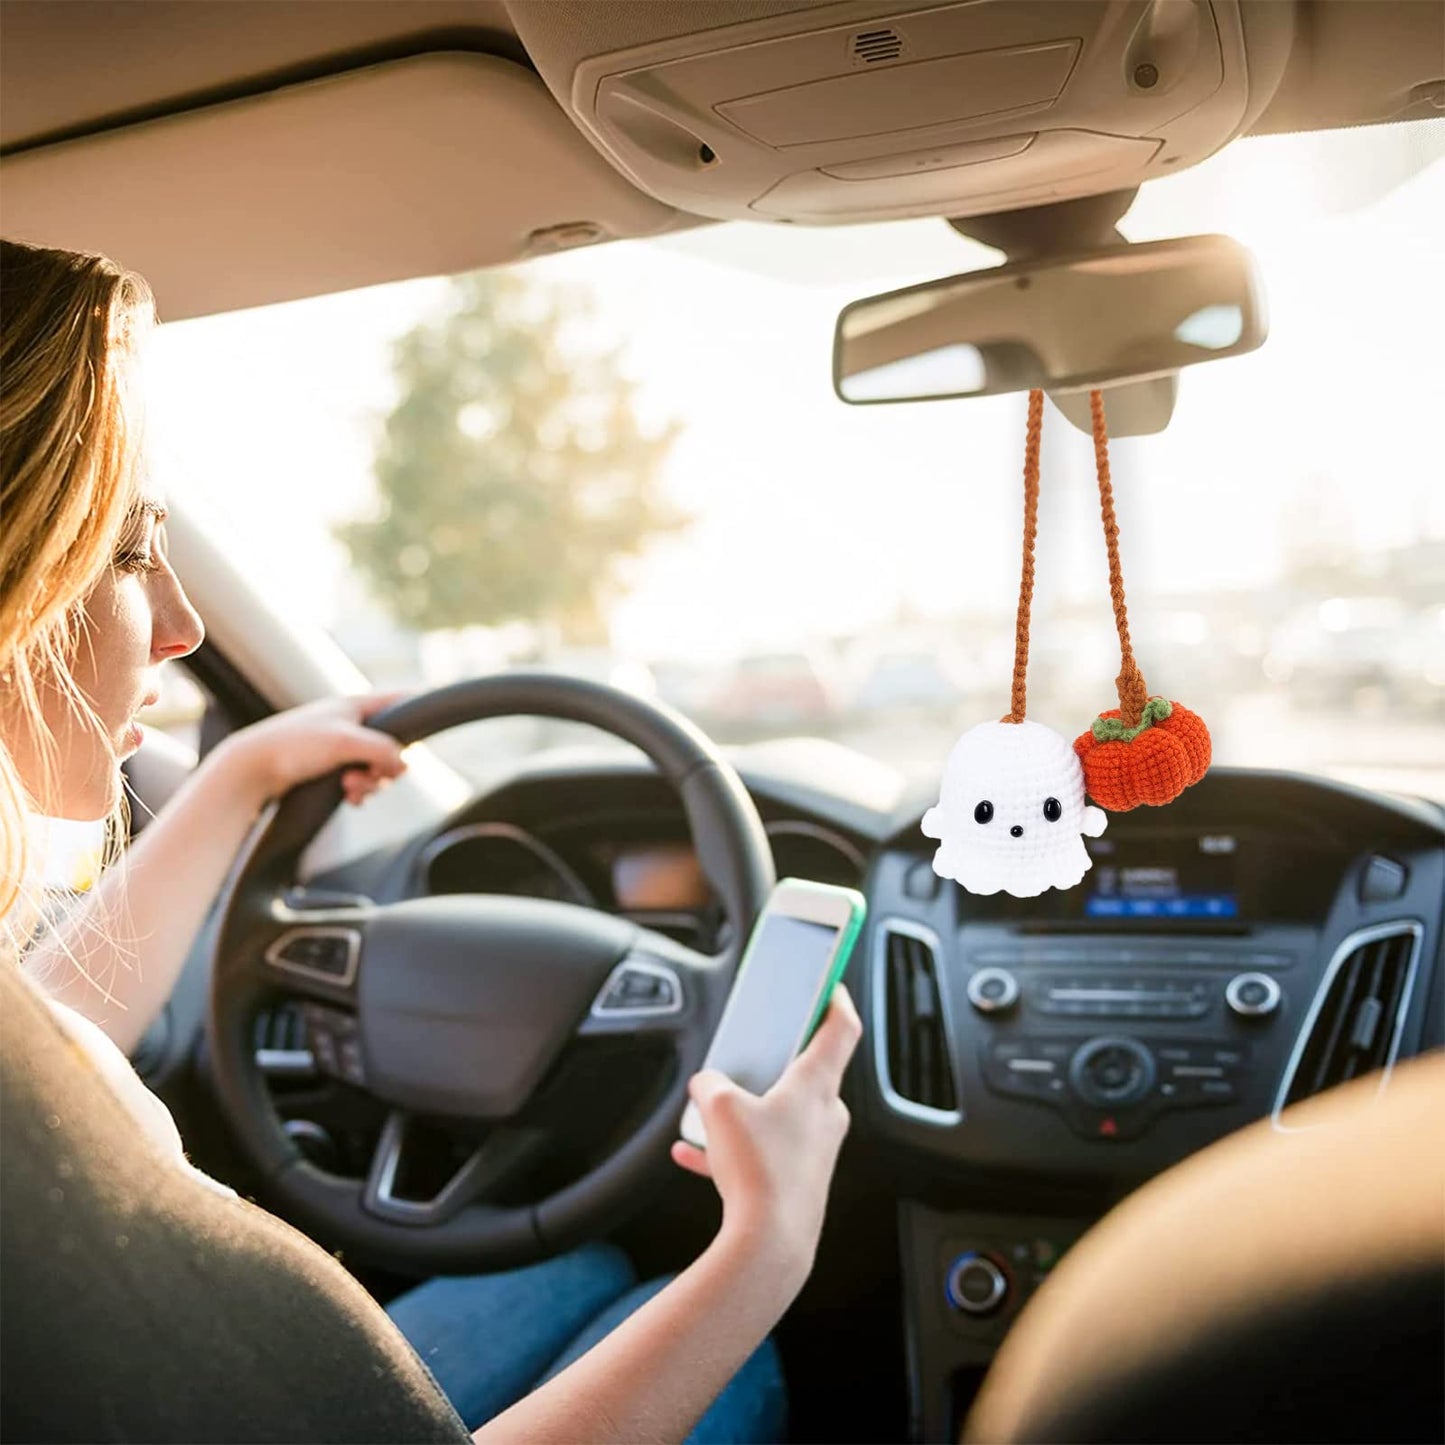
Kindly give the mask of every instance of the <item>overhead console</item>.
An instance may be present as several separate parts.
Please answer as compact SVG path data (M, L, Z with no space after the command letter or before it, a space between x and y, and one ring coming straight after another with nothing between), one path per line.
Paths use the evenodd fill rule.
M605 155L644 190L675 207L706 216L829 223L944 214L961 217L1033 206L1126 188L1199 162L1244 129L1269 101L1285 67L1294 23L1294 5L1240 0L1050 0L1021 6L1012 0L976 0L922 7L874 2L816 6L763 20L657 39L608 53L564 57L556 37L529 33L529 5L513 5L514 16L542 73ZM676 7L650 6L662 31Z

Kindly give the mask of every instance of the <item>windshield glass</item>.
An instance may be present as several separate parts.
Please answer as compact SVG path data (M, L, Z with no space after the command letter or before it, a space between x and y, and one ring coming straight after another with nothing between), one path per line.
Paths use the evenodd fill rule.
M836 312L856 297L998 262L998 257L933 220L829 230L737 224L574 252L499 272L410 282L162 327L152 360L161 459L178 468L172 500L205 517L293 618L328 629L377 686L422 687L505 666L543 665L608 679L674 703L725 744L814 735L854 748L917 779L932 778L961 729L1008 710L1019 564L1025 397L850 408L832 396L829 353ZM1164 434L1114 442L1113 473L1135 650L1149 685L1206 715L1219 762L1320 771L1371 786L1445 796L1445 520L1440 411L1445 392L1445 121L1242 142L1190 172L1146 186L1121 228L1134 240L1223 231L1252 248L1264 277L1272 334L1259 352L1183 372L1176 413ZM1049 407L1045 427L1028 714L1072 736L1113 703L1117 660L1090 440ZM460 738L442 750L480 780L520 753L576 740L540 725L478 747Z

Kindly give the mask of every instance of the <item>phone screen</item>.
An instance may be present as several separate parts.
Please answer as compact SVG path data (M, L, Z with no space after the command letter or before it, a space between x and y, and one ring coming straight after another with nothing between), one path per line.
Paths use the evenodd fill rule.
M798 1049L811 1016L841 930L834 926L766 912L751 942L748 955L704 1065L721 1071L750 1092L761 1095L777 1082Z

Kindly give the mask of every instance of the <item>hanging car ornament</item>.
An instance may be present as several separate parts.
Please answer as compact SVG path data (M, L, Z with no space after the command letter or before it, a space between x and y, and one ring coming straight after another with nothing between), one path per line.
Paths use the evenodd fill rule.
M1097 477L1109 570L1110 590L1121 655L1121 669L1115 683L1120 706L1100 714L1085 733L1076 738L1073 748L1081 760L1087 794L1106 809L1120 813L1142 805L1163 806L1206 775L1213 751L1208 728L1196 713L1161 696L1151 696L1133 654L1128 625L1109 463L1107 430L1102 395L1098 390L1091 392L1091 413Z
M1082 839L1102 835L1108 817L1086 798L1116 811L1169 801L1202 776L1211 758L1208 731L1196 714L1163 698L1150 698L1129 639L1101 393L1091 392L1096 462L1116 624L1123 662L1117 683L1120 707L1100 716L1072 747L1062 735L1026 717L1026 688L1037 519L1043 392L1030 391L1024 475L1024 537L1010 713L999 721L982 723L965 733L954 746L945 766L939 802L922 816L922 832L938 842L933 870L976 894L1006 893L1022 898L1077 885L1093 863Z

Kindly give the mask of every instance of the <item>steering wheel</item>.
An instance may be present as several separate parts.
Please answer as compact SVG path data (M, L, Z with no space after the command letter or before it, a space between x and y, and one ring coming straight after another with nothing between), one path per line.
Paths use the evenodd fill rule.
M602 1232L626 1213L664 1162L684 1104L687 1078L699 1067L729 991L742 947L774 881L770 849L758 813L739 777L704 734L675 713L608 686L558 675L517 673L466 681L407 699L375 715L369 723L407 745L463 723L521 714L589 724L639 747L680 794L701 868L715 890L730 926L721 953L709 956L615 916L573 904L508 896L456 895L311 908L293 890L299 854L341 802L339 773L295 788L255 832L221 899L207 1023L210 1063L219 1096L243 1150L264 1176L267 1195L310 1230L363 1256L432 1272L507 1267L535 1260ZM555 1193L528 1205L514 1202L518 1180L548 1152L547 1132L518 1117L573 1041L597 1035L635 1039L670 1055L664 1081L611 1154ZM365 1181L333 1174L305 1159L283 1127L254 1053L254 1019L279 993L298 999L331 1040L339 1071L389 1111ZM428 1201L400 1198L395 1188L411 1118L437 1117L487 1126L481 1143L437 1195Z

